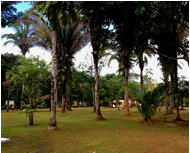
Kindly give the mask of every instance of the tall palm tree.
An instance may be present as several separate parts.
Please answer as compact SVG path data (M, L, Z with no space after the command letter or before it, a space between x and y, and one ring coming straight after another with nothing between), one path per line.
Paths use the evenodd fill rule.
M14 34L6 34L2 35L2 40L3 38L10 39L4 43L5 47L7 44L13 44L15 46L19 47L21 53L25 56L27 52L29 53L30 48L37 46L46 48L47 50L47 45L42 41L39 38L35 37L34 38L36 32L35 29L33 29L31 24L26 23L28 22L23 22L21 23L9 24L9 26L11 29L12 27L15 32Z
M51 114L49 123L48 130L54 130L58 129L56 121L56 114L57 94L57 75L58 65L58 61L57 54L58 56L57 40L57 36L60 29L59 30L59 26L60 22L65 23L67 23L68 14L73 13L74 2L62 1L41 1L37 1L33 3L34 5L34 9L35 9L42 12L43 14L41 15L46 15L50 23L51 27L51 41L52 55L51 72L52 76L51 89Z
M66 97L66 85L69 79L69 75L72 75L71 68L73 64L72 60L73 60L75 54L90 41L89 36L90 32L86 29L85 31L82 21L80 21L80 17L78 14L78 21L72 21L71 19L70 23L63 25L60 24L60 31L58 35L58 49L59 69L62 70L58 72L60 72L61 85L62 97L63 97L62 104L62 113L66 112L65 111Z

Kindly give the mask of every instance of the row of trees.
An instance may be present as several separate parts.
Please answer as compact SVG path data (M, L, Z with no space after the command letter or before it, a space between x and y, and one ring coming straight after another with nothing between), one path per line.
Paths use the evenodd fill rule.
M125 115L130 115L128 103L128 90L129 70L134 66L132 62L134 58L138 58L139 62L141 81L141 95L144 91L143 86L143 73L144 63L143 54L151 51L152 52L161 56L160 61L162 65L164 73L164 81L167 82L169 75L171 78L171 92L174 93L177 100L177 104L178 114L176 119L180 119L178 105L179 104L177 95L178 91L177 59L183 59L189 61L187 36L188 32L188 24L189 2L105 2L71 2L65 1L49 2L33 2L33 8L18 21L21 24L31 24L33 27L26 31L31 31L30 35L24 35L24 39L20 39L17 44L21 45L20 47L23 52L27 52L31 44L33 45L48 46L52 51L51 74L52 78L51 89L51 115L48 129L57 129L56 122L57 85L57 75L59 75L61 80L62 102L62 112L64 112L66 101L66 85L72 73L71 69L73 56L76 52L88 42L91 41L95 75L95 96L94 100L97 120L104 120L100 111L99 98L99 85L98 62L102 55L106 55L105 50L110 48L115 50L119 60L120 69L123 70L125 85L125 104L126 108ZM172 68L169 70L163 67L167 65L162 58L167 57ZM77 37L72 36L79 31ZM113 29L111 31L109 26L112 25ZM172 110L172 105L169 106ZM43 18L45 14L46 19Z
M28 59L21 55L16 55L5 53L7 54L2 54L1 60L2 70L2 97L2 101L1 106L5 105L5 101L8 100L10 99L15 101L15 108L19 109L21 104L29 104L32 102L32 108L36 109L36 98L49 94L51 77L50 74L50 65L43 60L39 60L39 56L35 57L32 54ZM72 105L74 101L83 101L88 102L91 106L93 105L94 85L94 76L91 76L94 74L94 70L92 66L88 66L81 63L78 68L71 67L72 75L72 82L68 82L66 86L67 90L72 93L67 105ZM108 74L99 78L100 101L102 106L109 105L111 101L118 99L123 99L124 91L124 79L122 74ZM146 82L143 87L148 90L156 88L156 82L149 77L145 77ZM130 76L130 84L131 84L139 89L140 84L135 81L140 75L132 73ZM61 90L61 86L58 86L58 95L59 107L62 97ZM137 97L131 91L129 94L130 99L135 100ZM78 87L79 84L82 84L82 88L79 92ZM26 86L22 94L22 88L23 82L25 86ZM60 78L58 78L58 84L62 84ZM66 108L69 110L72 108L68 107ZM8 99L7 98L7 92L8 93ZM23 96L23 98L20 97Z

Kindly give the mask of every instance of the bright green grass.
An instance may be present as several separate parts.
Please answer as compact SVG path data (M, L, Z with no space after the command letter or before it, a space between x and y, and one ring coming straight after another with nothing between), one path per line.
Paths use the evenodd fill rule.
M29 125L29 119L24 116L26 115L18 115L15 111L7 113L5 111L1 111L1 137L10 138L12 141L1 143L1 151L4 153L22 153L86 153L90 153L94 152L99 153L139 153L154 152L161 153L159 152L168 153L173 152L184 153L189 152L189 127L181 127L176 124L170 123L156 122L152 124L141 124L142 118L141 114L134 108L130 110L132 116L128 117L121 117L125 114L123 109L119 111L115 108L101 108L102 116L108 120L106 121L94 121L95 117L95 113L92 114L93 108L75 108L71 111L67 111L64 115L59 108L57 111L57 125L60 130L52 131L47 130L50 114L50 110L36 110L34 117L34 125ZM154 114L153 119L163 120L165 117L168 122L175 118L175 114L164 116L164 112ZM189 109L180 111L182 119L189 120Z

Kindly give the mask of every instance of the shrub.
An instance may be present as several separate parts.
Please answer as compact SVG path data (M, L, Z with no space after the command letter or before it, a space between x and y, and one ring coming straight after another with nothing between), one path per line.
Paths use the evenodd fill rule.
M149 91L143 94L143 95L141 94L139 89L129 85L128 87L137 94L139 103L141 103L137 105L137 107L138 109L141 114L146 122L148 122L148 121L151 117L152 116L153 116L159 105L159 99L163 93L169 86L169 84L164 83L160 83L153 91Z

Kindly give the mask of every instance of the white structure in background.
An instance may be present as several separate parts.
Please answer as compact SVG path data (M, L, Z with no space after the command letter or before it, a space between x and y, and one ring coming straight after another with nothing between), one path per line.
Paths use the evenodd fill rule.
M9 101L9 105L13 105L14 103L14 101ZM7 106L7 101L5 103Z
M1 138L1 142L11 141L10 140L9 138Z

